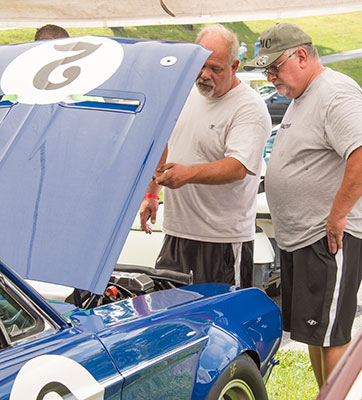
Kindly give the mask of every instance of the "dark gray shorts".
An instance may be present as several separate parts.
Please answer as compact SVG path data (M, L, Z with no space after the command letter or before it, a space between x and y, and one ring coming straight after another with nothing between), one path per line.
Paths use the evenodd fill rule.
M343 345L351 341L351 330L357 307L357 294L362 274L362 240L345 233L343 240L343 249L334 256L329 252L326 237L311 245L293 252L281 251L281 282L283 329L291 333L291 339L312 345L326 347Z
M253 272L253 241L241 243L241 249L240 266L235 267L235 259L233 247L233 243L219 243L205 242L186 239L165 235L164 241L159 255L156 261L155 267L159 269L168 269L181 272L188 273L192 270L194 284L212 282L219 282L233 284L240 281L240 287L248 287L252 286ZM237 273L241 275L238 277L234 276Z

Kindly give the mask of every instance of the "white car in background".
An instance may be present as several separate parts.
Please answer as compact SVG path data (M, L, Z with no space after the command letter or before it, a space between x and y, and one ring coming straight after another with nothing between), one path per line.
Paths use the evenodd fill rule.
M244 72L237 72L236 75L240 80L248 84L252 87L258 91L258 89L268 83L266 78L264 74L263 73L259 71L254 71L248 72L242 71Z

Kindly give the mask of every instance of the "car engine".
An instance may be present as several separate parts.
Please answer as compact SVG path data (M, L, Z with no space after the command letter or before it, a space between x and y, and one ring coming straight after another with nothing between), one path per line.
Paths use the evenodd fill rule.
M84 290L75 289L71 295L67 297L65 301L73 304L80 308L89 309L121 300L132 297L153 292L192 284L193 280L192 273L188 274L170 270L158 269L142 266L117 264L112 274L109 282L105 291L101 296Z

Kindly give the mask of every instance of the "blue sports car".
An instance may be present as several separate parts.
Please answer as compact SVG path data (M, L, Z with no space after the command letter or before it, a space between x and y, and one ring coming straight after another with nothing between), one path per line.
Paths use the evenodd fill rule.
M267 399L265 383L275 362L274 357L281 341L281 319L278 307L258 288L243 289L225 284L192 285L192 276L140 266L117 265L117 261L144 194L179 114L197 75L210 52L195 44L86 36L5 46L0 47L0 330L0 400L32 400L221 399ZM52 284L45 297L33 288L38 281ZM62 296L54 287L66 289Z

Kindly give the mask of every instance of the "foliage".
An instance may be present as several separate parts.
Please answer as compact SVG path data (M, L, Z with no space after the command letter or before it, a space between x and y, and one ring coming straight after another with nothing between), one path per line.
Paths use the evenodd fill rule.
M261 32L268 27L278 22L290 22L295 23L311 35L320 55L326 55L348 50L362 48L362 12L352 12L352 13L307 17L257 21L241 21L224 24L237 34L239 41L243 41L247 44L249 59L253 57L254 51L254 44ZM203 25L165 25L130 27L90 28L66 28L72 37L87 35L117 36L124 37L187 42L193 42L199 30ZM0 30L0 44L6 44L32 41L36 31L34 27L33 28L19 29ZM361 60L353 60L338 63L331 65L332 68L343 72L352 77L362 86Z
M354 49L362 48L362 12L355 12L342 14L297 18L282 19L278 20L253 21L225 23L224 25L233 30L237 35L240 42L243 41L247 44L249 60L253 57L254 51L254 44L261 32L268 27L278 22L290 22L295 23L311 35L313 42L317 48L320 55L326 55ZM126 27L119 31L112 28L114 35L117 36L178 41L194 41L198 32L203 25L194 25L192 30L181 25L169 25L165 26L131 27ZM348 75L355 79L362 87L362 78L361 59L356 59L328 65L332 68Z
M324 55L362 47L362 12L354 12L350 13L307 17L257 21L252 21L224 23L237 34L239 41L243 41L247 44L249 57L253 56L253 46L258 37L263 30L277 22L290 22L295 23L311 35L314 43L318 48L320 55ZM129 37L151 39L158 39L176 41L194 41L199 30L204 25L157 25L155 26L123 27L103 28L71 28L67 29L71 36L78 36L86 34ZM0 31L0 44L16 43L29 41L33 40L36 30L27 28L25 29L13 29Z
M16 43L29 42L33 41L36 32L36 28L26 28L22 29L14 29L0 30L0 44L11 44ZM67 28L69 35L73 37L87 35L114 36L113 31L109 28Z
M303 351L279 350L276 355L276 359L278 359L280 364L274 368L267 384L267 389L269 400L314 400L318 393L318 386L315 380L311 364L309 358L308 353Z

